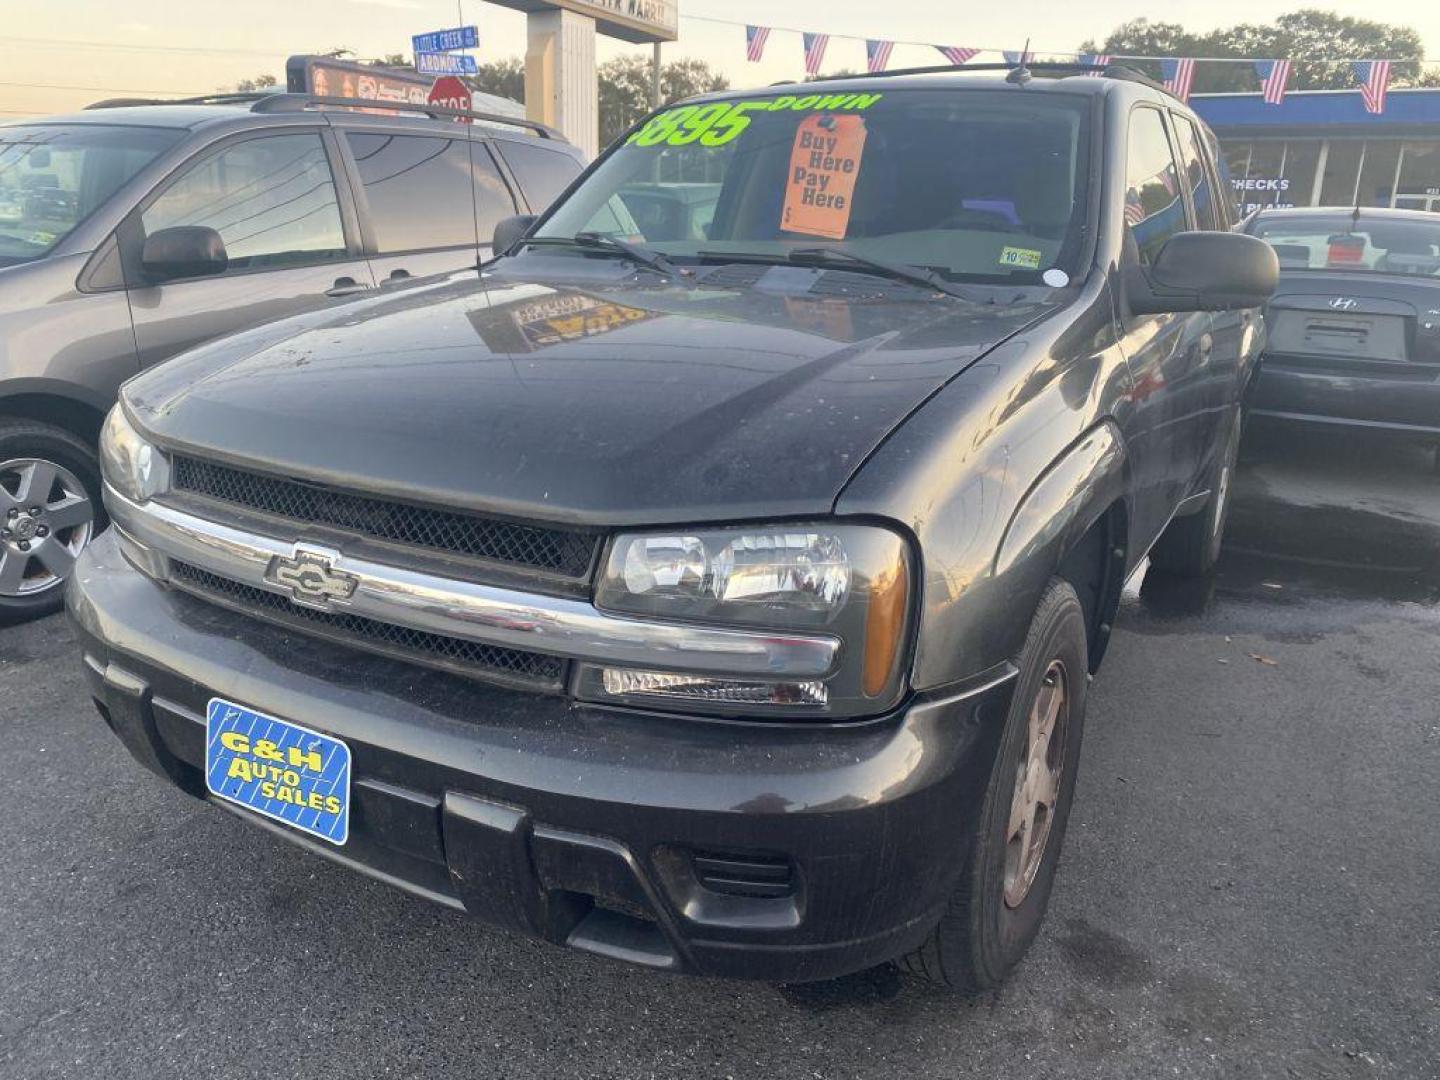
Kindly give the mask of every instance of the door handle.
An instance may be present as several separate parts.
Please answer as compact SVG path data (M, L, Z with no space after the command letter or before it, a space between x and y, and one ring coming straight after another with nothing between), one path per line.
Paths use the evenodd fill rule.
M1200 337L1198 344L1199 353L1203 357L1209 356L1213 348L1213 337L1208 331Z
M387 280L398 281L409 279L411 275L407 270L400 268L392 271Z
M325 290L325 295L334 298L349 296L371 291L371 286L360 283L348 276L338 278L330 289Z

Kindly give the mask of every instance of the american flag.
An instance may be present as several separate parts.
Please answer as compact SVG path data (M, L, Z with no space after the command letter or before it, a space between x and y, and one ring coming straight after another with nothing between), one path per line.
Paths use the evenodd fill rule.
M746 33L747 57L748 62L760 62L770 34L770 27L747 25L745 29Z
M958 66L966 63L977 55L981 50L977 48L972 48L949 46L934 46L950 64Z
M867 70L872 73L882 72L887 68L894 45L892 41L874 40L866 40Z
M1160 62L1165 89L1183 102L1187 102L1190 95L1195 73L1196 61L1192 58L1181 58L1177 59L1165 59Z
M1147 215L1136 188L1131 187L1127 190L1124 202L1124 215L1126 222L1132 226L1137 225L1145 219Z
M805 57L805 72L810 75L817 75L820 71L829 39L829 35L825 34L802 32Z
M1279 105L1283 103L1291 69L1291 60L1261 60L1255 62L1254 66L1261 83L1265 104Z
M1361 83L1361 93L1366 111L1373 114L1383 114L1390 75L1391 62L1386 60L1356 62L1353 66L1356 77Z
M1105 54L1083 54L1081 57L1081 62L1086 65L1097 67L1103 69L1109 66L1112 60L1112 56ZM1085 74L1098 77L1103 75L1103 70L1089 71Z

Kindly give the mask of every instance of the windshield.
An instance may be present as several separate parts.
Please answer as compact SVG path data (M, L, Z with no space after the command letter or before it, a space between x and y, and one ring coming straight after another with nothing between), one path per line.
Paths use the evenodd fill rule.
M88 125L0 128L0 267L41 258L146 164L186 133L180 130L127 127Z
M1374 219L1343 212L1322 214L1288 215L1268 219L1262 214L1252 226L1253 234L1267 241L1276 251L1282 270L1334 270L1430 276L1440 275L1440 220Z
M947 277L1030 284L1054 266L1074 275L1085 215L1088 123L1087 98L1006 91L885 90L879 93L795 93L682 106L657 113L605 160L538 228L537 237L560 238L591 232L646 246L680 261L706 255L762 255L783 261L791 251L825 246L868 258L932 268Z

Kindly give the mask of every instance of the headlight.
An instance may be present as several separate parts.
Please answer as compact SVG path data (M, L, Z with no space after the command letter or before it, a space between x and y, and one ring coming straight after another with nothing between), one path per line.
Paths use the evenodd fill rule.
M122 406L117 403L110 412L102 429L99 448L101 466L104 479L122 495L136 502L143 502L164 491L168 484L168 462L160 451L140 436L125 416Z
M659 659L655 670L595 666L581 671L581 696L709 712L846 715L880 711L896 702L903 687L902 667L908 630L911 580L908 545L896 532L872 525L818 523L718 529L681 529L644 534L620 534L611 543L596 594L596 606L612 612L667 620L799 632L822 632L842 640L838 667L821 679L794 681L720 678L666 669Z

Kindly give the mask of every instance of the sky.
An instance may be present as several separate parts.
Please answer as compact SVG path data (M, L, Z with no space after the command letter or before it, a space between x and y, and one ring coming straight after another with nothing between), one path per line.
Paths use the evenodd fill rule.
M524 54L525 15L479 0L183 0L0 0L0 119L68 111L100 98L138 94L198 94L231 87L239 80L269 73L282 81L286 56L345 47L364 58L408 51L411 34L467 23L479 26L481 44L475 55L483 61ZM1421 33L1428 57L1440 62L1440 3L1435 0L1287 0L1207 0L1069 0L948 3L937 0L695 0L680 0L680 41L665 46L665 59L696 57L723 71L735 86L761 85L802 75L800 34L776 29L761 64L746 63L743 27L708 20L763 24L831 33L825 69L864 69L864 40L845 40L837 35L998 49L1019 49L1029 37L1036 52L1072 51L1086 38L1102 39L1117 24L1141 16L1202 31L1239 22L1269 22L1282 13L1309 6L1411 26ZM925 46L898 45L891 67L935 63L936 54ZM650 48L601 38L599 60Z

